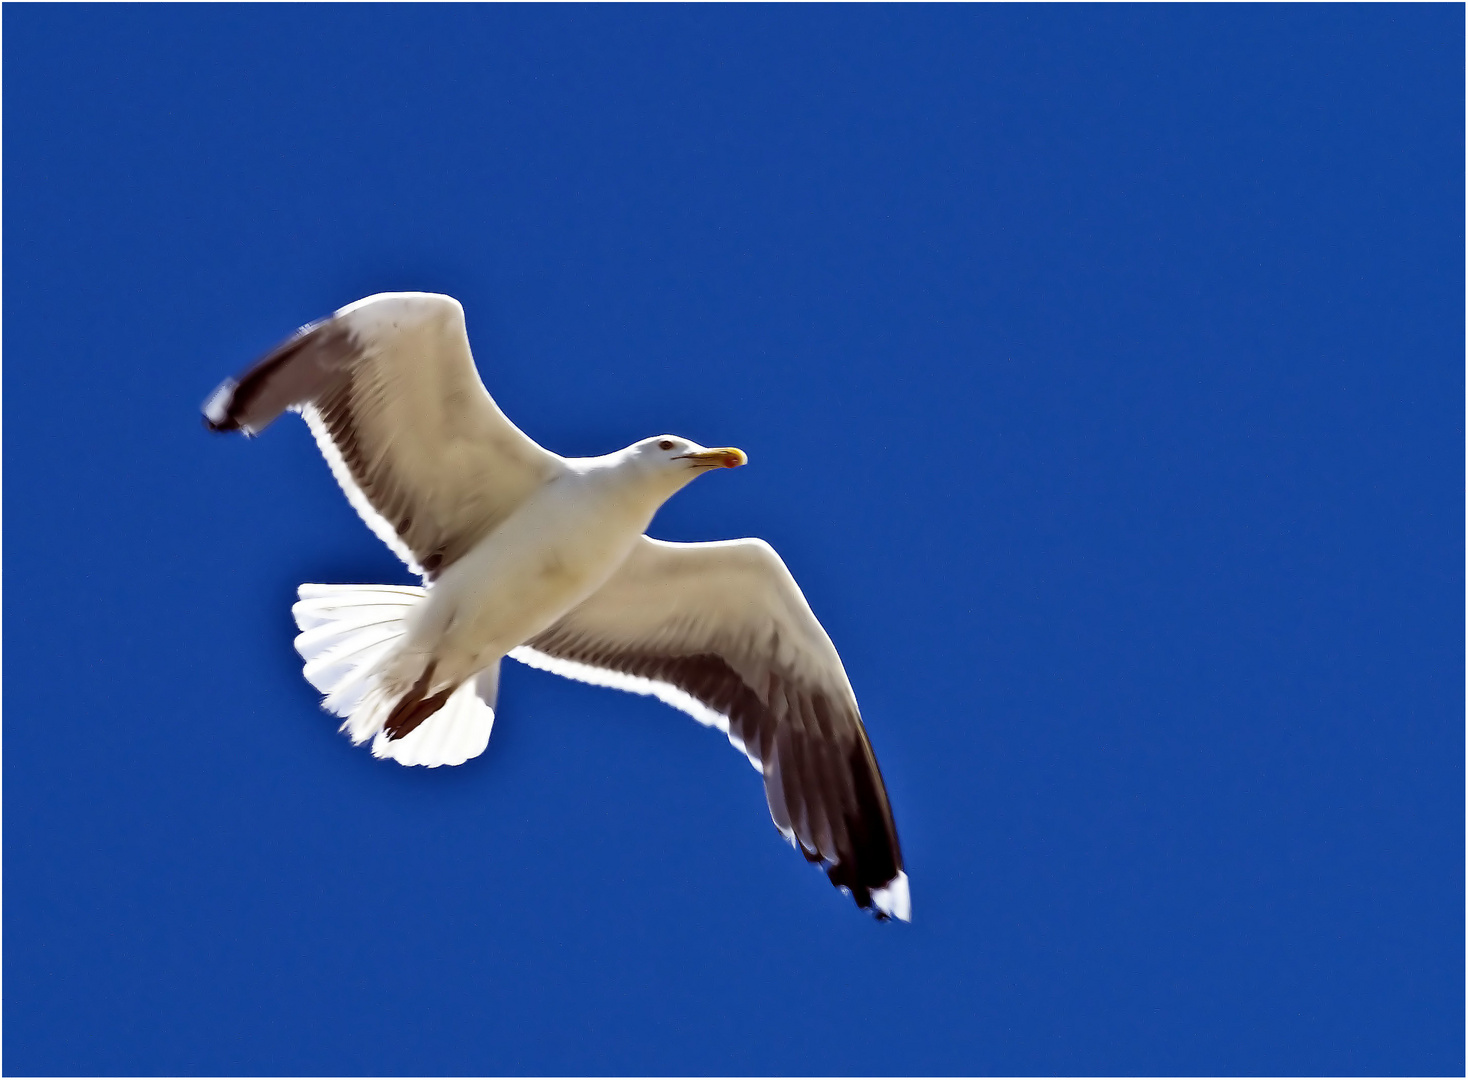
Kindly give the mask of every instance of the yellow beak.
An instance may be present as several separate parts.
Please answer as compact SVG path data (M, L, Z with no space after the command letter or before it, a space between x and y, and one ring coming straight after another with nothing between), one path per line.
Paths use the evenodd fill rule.
M738 467L747 463L747 456L741 449L730 447L721 447L690 453L684 456L692 460L700 466L733 468Z

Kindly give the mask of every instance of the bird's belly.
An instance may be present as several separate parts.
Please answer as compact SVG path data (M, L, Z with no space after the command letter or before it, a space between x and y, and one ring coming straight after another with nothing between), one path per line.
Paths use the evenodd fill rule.
M540 633L602 585L626 556L641 529L639 522L622 523L551 508L538 513L534 507L512 519L446 570L432 588L421 626L440 665L467 675Z

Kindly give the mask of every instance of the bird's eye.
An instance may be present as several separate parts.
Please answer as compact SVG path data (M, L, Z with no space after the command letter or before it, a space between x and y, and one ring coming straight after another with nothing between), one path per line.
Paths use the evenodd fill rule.
M663 440L659 442L659 449L666 451L673 449L675 445L671 440Z

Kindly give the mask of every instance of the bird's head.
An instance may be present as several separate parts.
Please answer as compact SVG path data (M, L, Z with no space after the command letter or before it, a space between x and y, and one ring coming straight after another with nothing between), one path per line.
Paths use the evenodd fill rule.
M665 481L670 491L675 491L701 473L715 469L739 467L747 462L744 451L731 447L708 448L675 435L662 435L642 440L623 451L624 457L639 473Z

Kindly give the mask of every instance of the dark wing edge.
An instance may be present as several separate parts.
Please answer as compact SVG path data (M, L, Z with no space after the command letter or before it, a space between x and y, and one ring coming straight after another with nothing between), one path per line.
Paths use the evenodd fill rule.
M370 473L356 443L351 420L351 366L362 353L346 324L332 316L305 325L238 377L224 380L203 404L205 426L216 432L238 432L253 438L287 411L301 413L333 475L352 506L374 534L415 573L430 579L443 566L443 551L414 552L404 538L413 522L404 505L394 521L386 515L396 501L405 504L407 499L392 500L392 492L371 492Z
M237 378L226 379L209 397L202 407L206 426L217 432L240 431L249 436L256 435L287 410L301 408L337 383L344 381L352 358L358 351L345 327L329 317L306 325Z
M585 640L557 626L508 654L523 663L574 679L656 697L724 732L763 774L768 806L776 827L809 862L821 864L833 884L850 894L858 906L882 920L894 917L910 922L910 898L896 828L882 776L858 712L821 691L772 672L765 687L753 688L717 653L676 656L633 651Z

